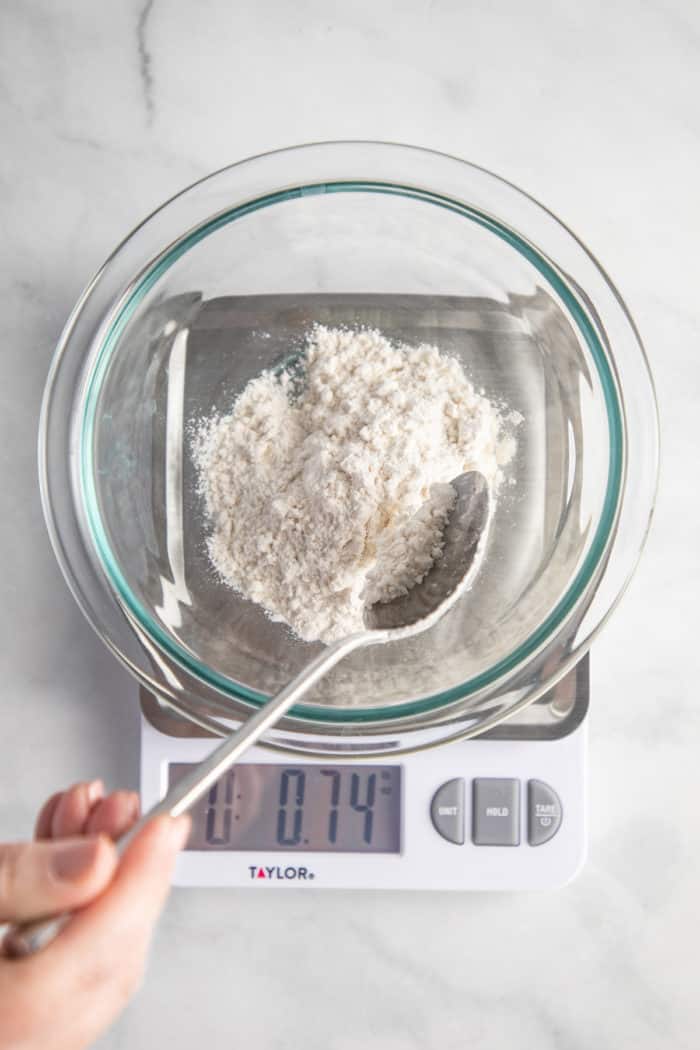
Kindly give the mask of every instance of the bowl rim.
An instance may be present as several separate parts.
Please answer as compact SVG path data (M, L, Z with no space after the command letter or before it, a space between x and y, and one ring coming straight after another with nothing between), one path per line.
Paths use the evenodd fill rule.
M101 384L121 333L145 295L177 259L211 233L253 211L304 196L345 192L391 193L447 208L490 230L526 257L551 287L591 352L603 393L609 432L608 475L602 509L592 540L573 580L545 619L518 648L475 677L431 696L386 707L355 709L305 704L293 709L297 718L334 723L375 722L427 713L466 698L493 684L531 660L556 634L585 597L607 555L614 533L624 488L625 470L625 411L615 372L592 322L560 268L517 232L487 212L419 186L368 180L334 180L281 189L224 210L182 234L136 276L106 322L86 379L79 416L80 488L90 536L106 578L137 623L164 652L191 673L224 694L258 705L268 698L200 662L154 620L132 592L112 552L100 514L94 478L94 423Z

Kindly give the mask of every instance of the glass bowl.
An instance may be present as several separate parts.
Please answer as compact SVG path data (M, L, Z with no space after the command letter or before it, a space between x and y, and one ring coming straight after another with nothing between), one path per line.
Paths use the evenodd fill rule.
M207 523L196 484L190 436L193 424L213 410L226 411L250 378L297 353L311 324L367 325L409 343L428 342L459 358L476 387L523 418L476 584L439 624L416 638L356 653L336 668L269 738L274 746L335 753L339 747L372 754L415 749L487 729L546 692L583 655L630 578L648 529L657 479L657 419L653 387L639 338L616 290L585 247L545 209L519 190L480 168L443 155L404 146L350 142L306 146L253 158L203 179L161 207L123 242L88 287L66 325L50 375L42 415L40 450L43 504L58 560L78 601L99 634L144 685L198 723L223 733L287 682L318 650L217 581L206 554Z

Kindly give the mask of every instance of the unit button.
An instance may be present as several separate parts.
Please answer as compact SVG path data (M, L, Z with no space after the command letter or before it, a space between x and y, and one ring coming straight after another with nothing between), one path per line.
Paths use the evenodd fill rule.
M473 841L476 846L518 846L520 841L520 781L513 779L481 778L473 781Z
M434 794L431 805L431 817L434 827L443 838L455 844L463 845L465 840L465 787L463 778L455 778L443 784Z
M530 780L528 786L528 841L531 846L537 846L547 842L554 836L559 829L562 821L562 808L560 800L556 793L550 786L539 780Z

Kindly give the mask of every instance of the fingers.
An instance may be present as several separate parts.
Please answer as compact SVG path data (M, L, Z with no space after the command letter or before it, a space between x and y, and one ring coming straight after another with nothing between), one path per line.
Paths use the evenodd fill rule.
M117 854L113 844L105 835L92 838L73 838L53 842L47 841L6 845L0 845L0 921L23 921L81 907L99 895L112 880L117 864Z
M108 955L112 957L116 931L126 939L125 944L132 943L134 934L147 937L168 893L176 855L186 842L191 824L189 816L177 818L159 817L149 821L132 843L122 858L109 891L74 920L61 937L81 936L89 927L94 940L104 933Z
M51 822L51 838L59 838L82 834L93 806L98 802L102 795L103 789L100 781L94 781L89 784L79 784L65 792L56 805Z
M146 825L124 854L110 886L99 898L75 915L54 942L31 960L33 966L44 973L42 979L52 984L59 973L64 984L115 987L115 994L119 1000L116 1009L134 992L140 981L153 927L167 896L177 853L184 846L190 830L190 817L184 816L179 818L157 817Z
M51 796L44 804L38 815L35 826L34 837L38 840L51 838L51 824L56 807L65 792L57 792Z
M139 816L139 800L136 792L118 791L103 799L103 783L98 780L87 783L80 783L51 796L40 811L35 828L37 843L0 846L0 921L22 921L80 907L92 900L105 888L115 871L117 854L107 839L117 839L131 827Z
M34 836L39 840L64 838L84 834L90 835L105 834L116 840L128 830L138 818L140 809L138 793L124 790L115 792L105 798L102 781L97 780L87 783L76 784L69 789L51 796L44 805L37 819Z
M86 783L79 783L64 791L51 796L44 805L38 816L35 828L35 838L40 839L68 837L84 833L87 821L95 806L103 796L104 788L101 779Z
M87 834L105 834L114 839L118 838L128 830L138 818L140 810L139 797L137 793L132 791L117 791L98 803L93 809L87 821L85 829Z

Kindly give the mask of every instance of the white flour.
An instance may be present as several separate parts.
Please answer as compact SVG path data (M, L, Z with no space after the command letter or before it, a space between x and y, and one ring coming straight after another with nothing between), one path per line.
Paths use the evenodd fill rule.
M394 346L377 331L351 331L316 327L309 336L304 357L304 388L299 392L289 374L264 373L246 386L229 414L202 422L195 436L194 451L200 487L212 528L208 544L210 559L223 581L260 605L274 618L286 621L302 639L329 641L361 629L364 602L391 599L420 581L442 550L442 533L455 493L446 483L471 468L483 472L494 495L516 446L512 437L504 436L500 412L469 383L459 363L431 346Z
M367 574L361 597L366 605L388 601L408 593L410 589L422 580L443 550L445 525L456 500L456 492L449 483L431 485L427 499L414 514L398 521L394 527L386 529L378 535L376 543L376 563Z

